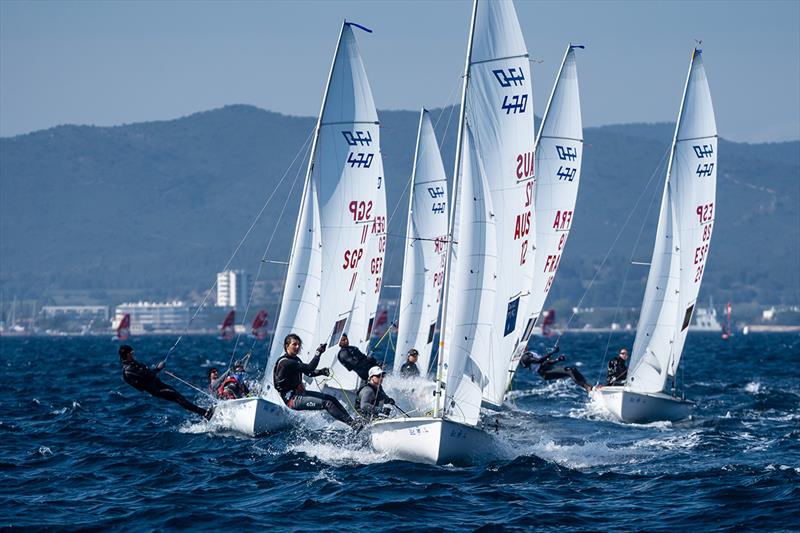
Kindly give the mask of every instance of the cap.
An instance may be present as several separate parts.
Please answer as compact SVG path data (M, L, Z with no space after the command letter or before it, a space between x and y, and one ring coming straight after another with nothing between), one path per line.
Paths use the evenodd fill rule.
M381 376L385 374L384 370L379 366L374 366L370 369L368 374L369 378L376 376Z
M344 332L341 334L341 338L347 338L348 336L346 332Z
M244 369L244 365L242 361L238 360L236 361L235 361L232 367L233 369L237 369L239 368Z
M414 348L413 348L408 351L408 355L411 356L418 356L419 354L419 352Z

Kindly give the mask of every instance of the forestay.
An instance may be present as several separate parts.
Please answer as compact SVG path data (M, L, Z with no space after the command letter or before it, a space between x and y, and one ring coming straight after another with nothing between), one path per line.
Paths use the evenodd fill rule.
M470 52L468 59L468 80L464 97L464 124L459 132L461 144L459 190L455 192L457 217L453 239L458 243L458 256L451 268L445 323L445 409L448 417L471 423L477 422L482 397L491 403L500 404L504 394L510 356L519 337L522 320L518 320L521 299L530 287L533 267L532 195L525 195L528 184L533 182L534 134L532 90L527 52L513 4L504 2L477 2Z
M529 298L525 299L525 324L519 345L512 359L508 377L510 382L551 289L570 231L578 192L582 161L583 135L575 50L575 46L570 45L566 52L543 117L536 145L536 185L533 191L536 244L533 279ZM526 195L530 194L531 186L526 186Z
M632 390L644 392L658 392L664 390L668 376L675 376L700 288L714 224L717 165L717 133L712 103L700 50L694 50L677 124L662 201L654 251L631 361L628 384Z
M401 292L397 343L394 362L394 371L398 372L409 350L414 347L419 353L417 364L424 376L430 364L435 326L439 313L445 262L445 244L447 236L448 212L447 181L436 137L427 110L421 111L412 177L412 185L410 194Z

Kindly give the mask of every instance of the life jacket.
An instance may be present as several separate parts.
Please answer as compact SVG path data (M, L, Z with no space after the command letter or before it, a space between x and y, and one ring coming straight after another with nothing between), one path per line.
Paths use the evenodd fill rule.
M243 390L238 380L232 376L228 376L222 383L218 389L218 396L223 399L236 399L243 396ZM233 386L231 388L227 388L228 384Z

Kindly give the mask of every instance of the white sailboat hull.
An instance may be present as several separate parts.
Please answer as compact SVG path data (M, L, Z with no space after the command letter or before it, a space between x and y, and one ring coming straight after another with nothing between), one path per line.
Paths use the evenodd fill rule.
M292 423L292 412L284 405L275 403L264 398L246 398L220 401L215 407L215 412L210 422L213 426L230 430L249 436L255 436L275 432L289 427Z
M370 434L372 445L377 451L389 454L398 459L412 462L441 465L448 464L471 464L479 457L492 453L495 448L494 437L482 429L445 419L426 417L415 417L410 418L379 420L370 425Z
M610 413L623 422L643 424L659 421L677 421L690 416L695 404L690 401L684 400L662 393L655 393L635 392L620 386L606 386L593 389L591 394L592 398L600 401Z

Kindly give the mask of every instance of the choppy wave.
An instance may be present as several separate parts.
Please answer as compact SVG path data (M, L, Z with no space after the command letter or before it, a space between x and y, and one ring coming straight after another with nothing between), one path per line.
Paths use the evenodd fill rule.
M469 466L414 465L371 449L367 435L355 434L320 413L304 413L295 428L270 436L248 439L128 387L120 378L114 347L105 339L1 339L0 366L15 369L15 380L7 380L1 424L0 470L5 478L0 490L0 525L24 528L153 529L206 529L217 528L339 531L343 529L416 530L672 530L688 528L722 530L798 530L796 519L800 514L800 336L750 334L724 343L712 335L690 335L686 346L685 395L698 403L691 420L635 425L619 423L571 381L543 382L535 372L520 370L504 408L491 414L499 420L496 451ZM203 388L207 366L225 367L232 347L212 338L190 338L168 360L171 371ZM591 382L599 381L605 337L581 335L562 339L560 344ZM430 381L388 378L386 388L408 411L425 412L432 391ZM133 341L139 357L150 364L162 358L175 339L150 337ZM195 402L206 402L204 396L178 383L172 383ZM632 338L623 336L614 343L630 345ZM56 351L63 355L60 362L46 356ZM722 506L738 511L720 514ZM751 354L761 353L756 367Z

